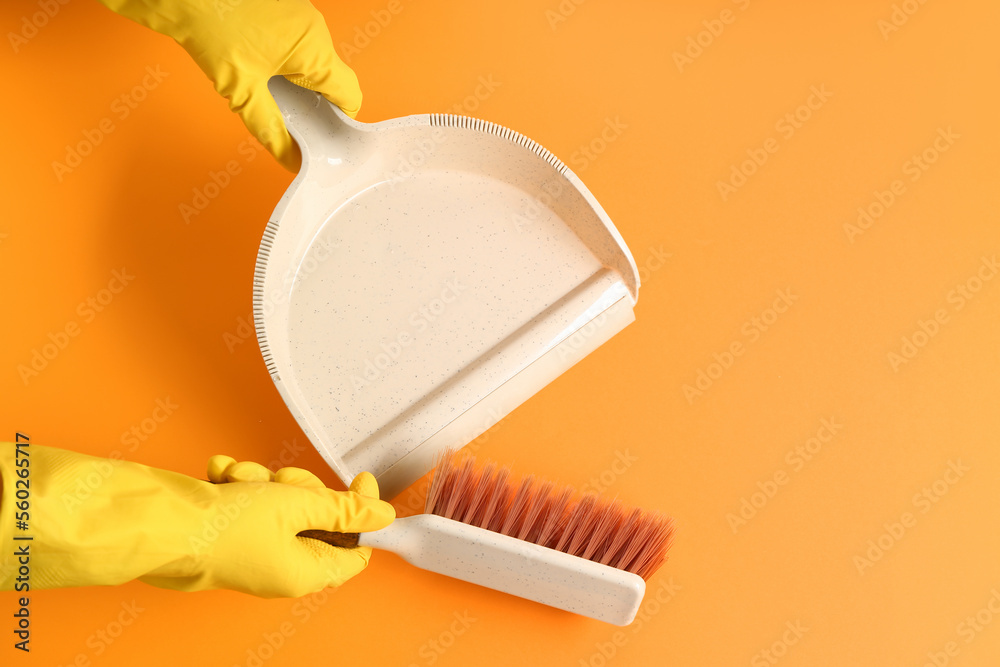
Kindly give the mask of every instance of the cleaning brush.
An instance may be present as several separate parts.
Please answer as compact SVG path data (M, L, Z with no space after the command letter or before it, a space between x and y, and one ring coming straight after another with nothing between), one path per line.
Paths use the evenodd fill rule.
M618 625L627 625L634 619L645 590L645 582L665 560L673 535L673 520L663 514L630 507L616 499L601 499L596 493L578 494L570 487L560 487L530 475L514 480L510 468L491 462L479 463L470 455L448 450L440 459L427 494L424 514L398 519L385 529L363 534L310 530L298 534L343 547L369 546L393 552L417 567Z

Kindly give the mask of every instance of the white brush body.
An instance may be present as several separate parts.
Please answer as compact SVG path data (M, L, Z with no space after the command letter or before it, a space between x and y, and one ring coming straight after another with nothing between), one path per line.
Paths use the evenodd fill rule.
M385 529L361 534L359 544L393 552L417 567L616 625L627 625L634 619L645 592L645 581L638 575L488 530L431 514L423 514L396 520Z

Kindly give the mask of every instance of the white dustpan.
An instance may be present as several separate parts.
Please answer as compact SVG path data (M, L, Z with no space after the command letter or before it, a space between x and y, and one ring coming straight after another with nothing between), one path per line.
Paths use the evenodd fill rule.
M278 390L307 436L346 485L363 469L376 475L384 499L393 497L431 469L439 451L468 443L633 320L639 282L634 260L608 216L576 175L552 154L528 138L494 123L446 114L415 115L372 124L355 122L319 95L276 77L268 85L304 155L301 170L275 209L261 242L254 279L254 322L266 366Z

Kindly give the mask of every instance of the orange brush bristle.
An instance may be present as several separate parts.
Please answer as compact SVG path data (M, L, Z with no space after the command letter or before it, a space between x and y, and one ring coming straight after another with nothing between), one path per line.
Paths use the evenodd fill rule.
M557 488L552 482L537 479L530 475L514 480L510 469L491 462L477 464L471 455L449 451L444 453L435 471L425 504L426 512L514 537L633 573L647 579L663 564L672 541L674 527L673 520L664 514L628 507L616 499L603 499L592 493L579 495L570 487Z

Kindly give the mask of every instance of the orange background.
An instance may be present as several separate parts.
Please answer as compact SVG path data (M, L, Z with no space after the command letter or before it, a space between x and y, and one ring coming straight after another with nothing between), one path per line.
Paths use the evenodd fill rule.
M994 664L1000 648L1000 572L998 408L1000 279L976 280L999 250L997 92L1000 7L987 1L904 3L915 14L883 36L894 3L696 2L445 2L400 0L402 9L350 59L365 92L360 121L457 110L485 76L501 83L468 113L523 131L570 164L609 212L643 270L636 322L480 438L480 453L580 487L595 477L628 502L673 513L679 529L669 562L652 581L639 621L623 630L417 570L391 555L377 553L366 573L320 599L264 601L229 592L180 594L140 584L34 593L31 656L11 649L15 596L0 593L0 655L4 664L252 665L269 637L281 646L263 665L359 664L762 665L811 665L853 665ZM250 313L253 265L262 230L292 176L264 153L246 150L249 134L185 53L172 42L86 0L71 0L19 50L0 45L5 77L0 175L7 212L0 225L4 319L0 438L26 431L32 441L107 456L167 398L179 407L126 457L200 477L214 452L269 463L282 453L340 486L293 421L265 371L254 337L226 347ZM386 2L320 2L336 45L349 44ZM27 385L16 370L70 320L81 322L81 332ZM107 117L116 128L59 183L51 164ZM233 159L242 172L188 225L178 209ZM88 323L76 311L124 267L135 279ZM110 105L142 81L147 65L170 73L125 119ZM898 179L902 192L860 236L844 229ZM766 145L778 149L724 200L717 184ZM674 60L726 8L733 19L686 64ZM2 33L17 31L38 5L22 1L2 4ZM96 638L133 601L144 610L110 645ZM841 426L808 462L793 452L819 433L822 418ZM717 376L700 396L684 397L701 372ZM768 314L779 289L795 296L785 313ZM595 141L614 120L627 126L610 144ZM922 344L905 363L891 363L913 336ZM927 150L934 163L914 172L912 158ZM936 155L933 141L950 127L952 142ZM831 96L806 110L813 85ZM625 452L638 460L619 474L613 464ZM779 122L799 110L799 128ZM735 341L743 353L730 361L725 353ZM577 152L594 141L593 160Z

